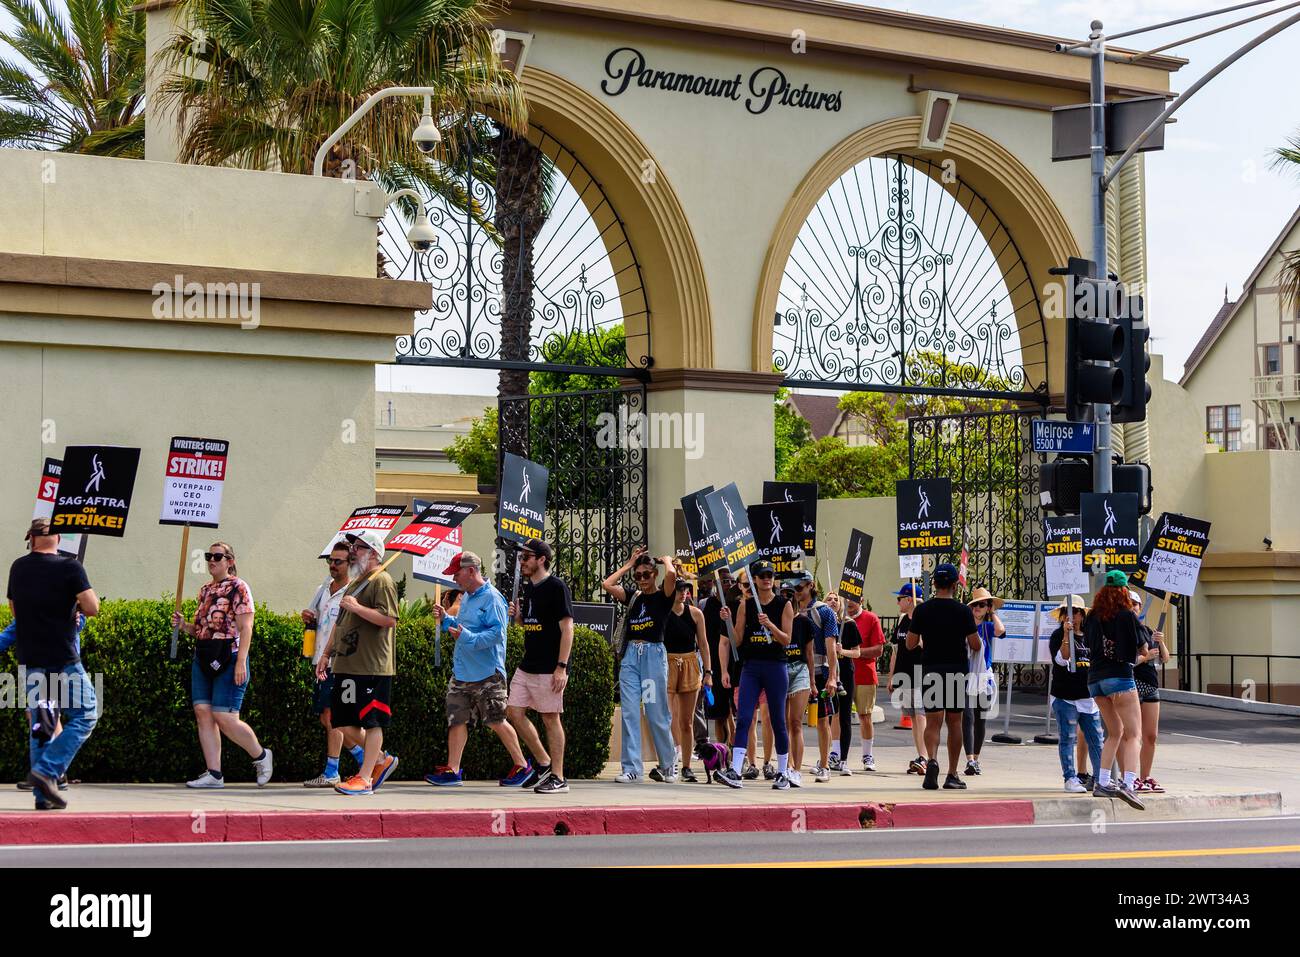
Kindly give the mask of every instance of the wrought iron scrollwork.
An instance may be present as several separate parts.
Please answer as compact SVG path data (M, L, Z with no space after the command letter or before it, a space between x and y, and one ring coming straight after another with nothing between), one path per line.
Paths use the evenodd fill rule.
M925 160L897 155L866 160L844 174L820 199L797 238L784 273L774 331L774 366L793 385L881 386L894 389L919 386L969 393L1046 391L1045 329L1035 288L1013 239L982 197L946 170Z

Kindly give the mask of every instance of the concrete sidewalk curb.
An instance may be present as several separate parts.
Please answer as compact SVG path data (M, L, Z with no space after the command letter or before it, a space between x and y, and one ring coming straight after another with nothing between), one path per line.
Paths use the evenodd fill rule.
M215 843L268 841L696 833L707 832L785 832L921 827L990 826L1148 819L1162 820L1281 814L1280 792L1237 795L1151 796L1145 812L1137 812L1117 801L1098 801L1086 796L1053 799L885 803L861 802L838 804L564 807L530 809L402 810L319 812L244 812L72 813L52 812L0 814L0 845Z
M1300 717L1300 706L1266 702L1246 700L1234 697L1162 688L1160 693L1162 700L1171 702L1250 713L1296 717Z

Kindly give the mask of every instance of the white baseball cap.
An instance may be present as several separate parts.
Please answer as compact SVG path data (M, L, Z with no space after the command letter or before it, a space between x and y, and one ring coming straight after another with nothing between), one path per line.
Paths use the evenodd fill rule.
M360 542L381 556L385 553L384 535L373 529L366 529L356 533L347 533L345 537L350 542Z

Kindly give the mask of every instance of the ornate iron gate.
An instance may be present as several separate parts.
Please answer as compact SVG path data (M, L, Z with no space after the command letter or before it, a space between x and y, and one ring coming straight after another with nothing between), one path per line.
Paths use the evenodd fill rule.
M547 508L548 537L558 543L554 571L568 583L575 601L604 601L599 583L623 562L633 547L645 543L647 535L647 456L637 424L646 411L646 391L642 385L611 389L502 398L503 421L518 423L523 434L502 435L503 448L508 440L528 450L531 459L550 468ZM508 594L513 568L498 575L498 583Z

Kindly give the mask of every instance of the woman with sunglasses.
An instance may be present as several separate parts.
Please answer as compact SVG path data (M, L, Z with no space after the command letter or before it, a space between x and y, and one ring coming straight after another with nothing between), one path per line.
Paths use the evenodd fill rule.
M979 760L986 733L986 721L996 690L992 666L992 646L994 638L1005 636L1005 627L996 613L1003 603L1002 599L995 598L987 589L980 587L975 589L967 604L972 609L981 643L981 651L972 653L968 681L968 697L962 720L963 742L967 758L964 774L969 776L982 774Z
M206 765L205 773L186 783L191 788L224 788L224 778L221 769L221 738L223 734L249 754L253 761L258 787L266 785L272 774L272 752L262 747L253 729L238 717L250 681L249 656L254 618L253 600L248 585L237 576L235 550L226 542L215 542L204 555L212 580L201 588L194 622L185 622L179 612L173 614L172 624L195 638L195 655L191 667L191 694L201 748Z
M788 777L789 740L783 706L787 696L786 648L790 642L793 628L794 608L791 602L774 591L774 570L771 564L761 561L750 566L757 602L751 594L737 608L733 644L743 662L736 725L736 743L746 740L757 710L760 691L766 693L773 730L777 762L772 788L785 791L791 787ZM743 787L741 775L745 754L737 746L732 753L732 763L717 778L732 789Z
M614 780L619 783L639 782L642 774L640 713L643 700L658 759L658 766L650 772L651 779L663 783L676 782L671 719L668 703L668 665L664 642L665 625L674 600L676 581L673 559L669 556L654 560L644 548L635 548L628 560L602 583L602 588L618 602L627 604L619 676L622 719L621 772ZM630 594L620 583L630 569L637 589ZM656 587L656 560L665 567L663 587ZM643 692L648 686L650 693L643 698Z
M1083 625L1089 654L1089 691L1100 709L1106 732L1093 794L1097 797L1119 798L1139 811L1145 807L1134 793L1138 772L1141 724L1141 714L1133 667L1144 645L1141 626L1131 607L1125 571L1116 569L1106 573L1105 580ZM1111 780L1111 766L1117 757L1122 777L1117 783Z
M703 614L693 603L691 582L679 577L676 582L674 601L665 625L664 643L668 661L668 687L674 732L681 755L681 776L683 781L695 783L699 780L690 766L694 745L694 715L702 686L712 687L711 661Z

